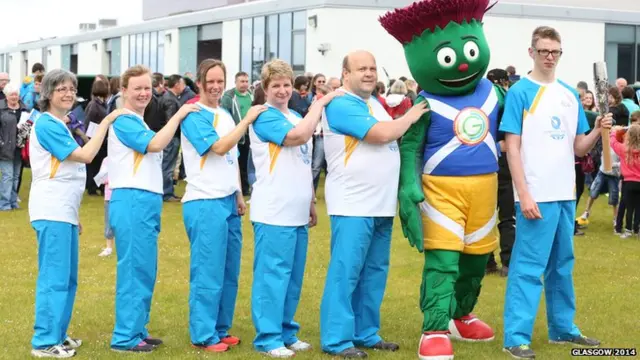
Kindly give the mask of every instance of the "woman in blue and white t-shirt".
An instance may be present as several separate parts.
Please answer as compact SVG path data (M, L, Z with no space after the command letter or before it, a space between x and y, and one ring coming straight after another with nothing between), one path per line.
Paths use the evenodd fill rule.
M152 95L152 83L150 70L143 66L133 66L122 75L122 94L126 114L118 117L111 127L108 142L108 162L110 186L113 191L110 202L109 216L116 242L117 263L115 327L110 348L116 351L139 352L151 352L163 341L150 337L146 327L149 321L152 297L156 279L157 267L157 243L160 227L163 187L162 166L162 152L173 137L180 123L189 112L200 109L195 105L184 105L157 134L144 123L143 116Z
M33 178L29 198L29 212L31 224L36 232L38 244L38 276L36 287L35 333L32 339L32 355L39 357L67 358L75 355L75 349L81 345L81 341L67 336L66 332L70 322L77 288L78 258L78 237L81 230L79 219L79 208L85 187L86 165L91 162L98 152L110 125L120 112L114 112L104 119L92 139L82 147L78 145L62 119L71 110L76 98L77 80L74 74L64 70L53 70L44 77L41 86L40 106L43 113L31 128L29 150Z

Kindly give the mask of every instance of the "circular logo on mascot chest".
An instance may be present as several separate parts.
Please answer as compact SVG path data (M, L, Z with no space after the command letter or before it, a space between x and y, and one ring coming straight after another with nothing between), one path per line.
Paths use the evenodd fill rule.
M468 107L461 110L456 117L454 123L454 131L458 139L463 143L467 145L474 145L483 142L489 130L489 120L486 114L480 109L472 107Z

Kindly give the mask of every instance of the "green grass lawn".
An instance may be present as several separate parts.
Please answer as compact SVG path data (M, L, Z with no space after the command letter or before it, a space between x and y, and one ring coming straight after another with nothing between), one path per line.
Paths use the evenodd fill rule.
M604 197L596 203L586 236L576 238L575 245L576 258L575 283L578 311L576 321L584 333L601 339L604 347L636 347L640 342L637 317L640 306L639 268L640 264L640 240L622 240L612 234L611 215ZM259 359L264 358L252 350L251 341L255 334L251 319L250 304L253 252L253 232L247 217L243 221L244 244L238 299L232 333L244 340L241 345L222 355L201 353L190 347L188 328L189 245L184 228L180 202L164 205L159 247L159 269L149 328L152 334L163 339L166 344L154 353L151 358L178 359L206 358L235 359ZM34 314L34 294L37 271L37 249L34 230L30 227L27 208L30 171L25 171L21 195L21 210L0 214L0 263L3 269L0 279L0 359L23 359L29 356ZM114 319L115 255L105 259L97 256L103 246L103 198L84 196L81 212L84 232L80 239L79 287L69 334L84 340L77 357L89 359L137 358L137 355L120 355L110 351L109 346ZM389 279L382 311L382 335L386 340L398 342L402 350L395 354L369 353L372 359L415 359L421 329L422 317L418 304L423 258L402 236L398 220L394 229ZM318 203L319 225L310 231L309 251L301 302L296 315L301 325L300 338L309 342L316 348L312 352L298 354L299 359L330 359L319 351L319 309L329 257L329 223L321 189ZM475 313L495 329L497 338L493 342L473 344L454 343L457 359L507 359L501 348L505 279L490 275L485 281ZM543 297L533 336L533 348L541 359L570 359L570 345L548 345ZM177 192L183 194L183 183Z

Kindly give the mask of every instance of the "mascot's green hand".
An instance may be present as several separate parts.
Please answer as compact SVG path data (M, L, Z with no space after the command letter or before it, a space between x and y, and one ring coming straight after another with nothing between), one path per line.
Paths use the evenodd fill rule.
M411 127L403 137L400 147L401 162L399 192L399 214L404 236L408 239L411 246L422 252L424 240L422 216L419 205L425 198L422 189L422 154L426 137L426 129L430 118L428 112L417 122L411 126Z

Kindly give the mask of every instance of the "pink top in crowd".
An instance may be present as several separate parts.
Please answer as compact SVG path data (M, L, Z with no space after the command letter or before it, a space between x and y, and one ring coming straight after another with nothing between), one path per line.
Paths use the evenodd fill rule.
M640 152L636 151L634 153L634 162L630 165L627 163L625 145L615 131L611 131L610 136L610 140L611 146L616 154L620 159L621 173L625 181L640 182Z

